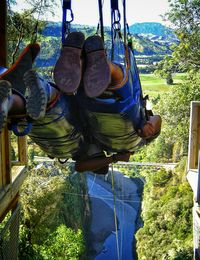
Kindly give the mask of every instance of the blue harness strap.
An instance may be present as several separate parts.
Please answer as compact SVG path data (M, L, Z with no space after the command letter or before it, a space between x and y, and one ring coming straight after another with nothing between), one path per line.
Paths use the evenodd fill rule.
M12 123L11 125L11 129L16 136L24 136L26 135L31 131L32 127L32 123L30 122L28 122L27 125L23 130L24 131L19 131L18 127L18 123Z
M65 38L66 36L70 31L70 24L74 19L73 10L72 12L71 5L71 0L63 0L63 7L62 5L63 10L62 25L62 44L66 43L65 42ZM68 17L68 15L69 16L69 20ZM69 12L69 15L68 14Z

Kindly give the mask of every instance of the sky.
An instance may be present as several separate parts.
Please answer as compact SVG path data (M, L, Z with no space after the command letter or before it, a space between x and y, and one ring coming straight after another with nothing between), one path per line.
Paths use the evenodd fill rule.
M131 25L135 23L146 22L159 22L164 23L160 15L162 15L168 11L169 5L168 0L126 0L126 4L127 20L128 24ZM72 0L72 8L74 15L74 19L73 24L97 25L99 19L98 8L98 0ZM103 0L104 4L103 7L104 21L104 25L110 25L110 0ZM56 15L54 17L48 14L48 20L55 21L62 21L62 9L61 4L62 0L58 0L58 6L55 10ZM20 11L21 10L26 7L26 0L18 0L18 2L16 10ZM119 0L119 6L122 2L122 0Z

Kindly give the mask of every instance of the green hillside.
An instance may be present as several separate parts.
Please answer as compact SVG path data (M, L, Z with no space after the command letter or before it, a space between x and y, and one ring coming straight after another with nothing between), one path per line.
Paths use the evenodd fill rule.
M61 23L51 23L53 22L47 24L43 31L39 35L38 40L41 45L41 52L36 62L36 66L40 68L43 67L53 67L59 55L61 46ZM142 64L151 65L155 62L162 60L163 56L167 54L171 55L172 52L170 48L172 42L163 40L159 40L159 36L155 38L147 35L138 35L134 34L136 35L132 35L133 44L135 55L139 56L138 59L142 58ZM96 27L83 25L72 25L72 31L78 31L78 30L82 31L85 35L87 37L96 33ZM109 27L105 27L105 44L109 55L111 47L111 33ZM141 31L145 32L145 25L141 24Z

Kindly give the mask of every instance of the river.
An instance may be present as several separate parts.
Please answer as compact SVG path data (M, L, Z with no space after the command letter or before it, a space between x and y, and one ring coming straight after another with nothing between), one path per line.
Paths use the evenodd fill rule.
M96 251L97 254L94 259L97 260L104 260L108 259L115 260L134 260L133 253L133 241L136 228L136 224L140 208L141 199L138 195L138 188L133 179L129 178L118 172L114 172L115 180L115 192L116 196L115 199L116 203L114 203L114 198L111 184L106 181L97 175L88 174L87 178L89 195L92 201L91 205L92 217L93 218L91 228L93 236L91 239L95 245L99 243L102 245ZM117 219L118 221L116 230L116 224L114 221L114 208L115 206ZM103 237L99 234L104 234L104 241L102 241ZM94 203L98 203L96 207ZM97 238L97 237L99 237L99 242Z

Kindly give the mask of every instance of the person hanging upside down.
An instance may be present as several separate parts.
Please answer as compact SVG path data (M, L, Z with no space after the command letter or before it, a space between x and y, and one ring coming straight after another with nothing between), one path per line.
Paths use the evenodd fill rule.
M32 126L27 133L32 140L45 152L51 157L55 157L59 159L67 159L76 155L81 148L83 141L83 137L81 133L74 124L76 118L72 118L75 113L75 108L71 113L71 103L73 103L72 97L70 99L65 95L61 95L59 91L55 88L54 84L44 81L32 68L32 64L39 51L39 45L35 44L36 45L28 45L22 53L16 63L9 69L0 75L0 101L1 105L0 124L0 129L1 131L7 121L11 123L12 129L17 135L21 135L22 129L27 128L27 123Z
M80 32L74 32L68 35L67 44L63 46L60 56L54 68L54 80L58 88L64 93L68 95L75 94L76 102L79 106L82 112L81 119L86 124L88 135L92 136L92 141L108 153L114 155L116 161L120 160L117 156L121 155L124 161L128 161L131 154L140 146L153 140L160 134L161 126L161 117L158 115L149 114L145 106L146 101L142 96L142 92L139 78L132 50L128 47L125 47L125 65L117 64L107 60L107 57L103 42L100 36L91 36L84 40L84 35ZM83 171L88 168L89 161L85 159L77 161L76 168L79 171ZM107 164L110 157L102 159L102 165Z

